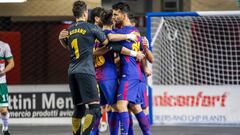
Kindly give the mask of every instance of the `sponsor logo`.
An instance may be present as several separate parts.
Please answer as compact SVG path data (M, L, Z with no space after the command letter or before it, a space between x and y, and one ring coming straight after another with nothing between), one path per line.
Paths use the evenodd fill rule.
M195 94L197 95L172 95L170 94L166 91L164 91L162 95L154 96L153 99L154 106L171 107L217 107L215 106L225 107L226 105L226 100L228 96L227 92L222 93L224 94L216 95L209 95L202 92L204 91L200 91Z

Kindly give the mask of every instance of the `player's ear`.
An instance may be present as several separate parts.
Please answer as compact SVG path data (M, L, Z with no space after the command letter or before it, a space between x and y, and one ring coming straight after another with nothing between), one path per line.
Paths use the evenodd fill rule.
M83 13L83 17L86 18L87 21L88 17L88 11L86 11Z
M126 18L126 14L122 14L122 16L120 16L122 20L125 20Z
M123 15L123 19L126 19L127 15L125 12Z
M95 22L97 22L97 24L100 20L100 18L96 16L94 18Z

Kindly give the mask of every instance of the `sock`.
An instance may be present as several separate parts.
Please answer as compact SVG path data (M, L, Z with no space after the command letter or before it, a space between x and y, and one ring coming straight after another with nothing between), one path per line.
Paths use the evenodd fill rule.
M129 117L130 121L129 128L128 135L134 135L133 122L132 115L130 111L129 113Z
M140 127L143 133L143 135L151 135L150 131L150 127L148 118L146 116L142 110L141 112L140 112L136 114L135 115L138 121Z
M85 117L82 128L82 135L90 135L91 133L91 131L93 127L94 123L96 120L97 119L100 117L101 117L101 112L100 105L98 104L90 104L89 107L88 111L87 109L86 112L84 116Z
M108 123L112 123L111 122L112 116L114 112L110 111L107 112L108 118ZM109 124L109 125L110 125L111 124Z
M151 125L150 120L149 114L145 114L145 115L148 119L149 125Z
M93 127L91 131L91 134L89 135L99 135L99 126L101 117L99 117L99 119L98 117L94 123Z
M110 135L118 135L119 123L118 112L114 112L110 111L108 113L108 119L109 127Z
M73 135L80 135L81 133L81 121L85 113L86 107L85 109L85 105L75 105L74 108L74 110L72 118L72 129Z
M7 131L8 129L9 113L8 112L5 114L2 113L1 115L2 119L2 131Z
M127 112L122 112L117 114L119 114L120 123L121 135L128 135L129 123L129 113Z
M72 117L72 129L73 135L79 135L81 132L81 118L76 118Z
M102 122L103 122L107 123L107 112L105 110L102 115Z

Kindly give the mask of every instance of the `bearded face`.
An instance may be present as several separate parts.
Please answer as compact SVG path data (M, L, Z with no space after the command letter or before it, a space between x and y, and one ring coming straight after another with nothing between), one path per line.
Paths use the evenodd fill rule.
M121 25L123 22L126 16L127 15L119 10L113 10L113 17L112 17L114 21L116 24L117 25Z

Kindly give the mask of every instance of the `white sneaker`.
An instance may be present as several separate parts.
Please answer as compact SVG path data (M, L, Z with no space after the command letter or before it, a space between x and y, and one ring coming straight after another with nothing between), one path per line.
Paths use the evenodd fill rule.
M99 131L102 132L106 132L108 128L108 124L105 122L100 122L100 124Z

